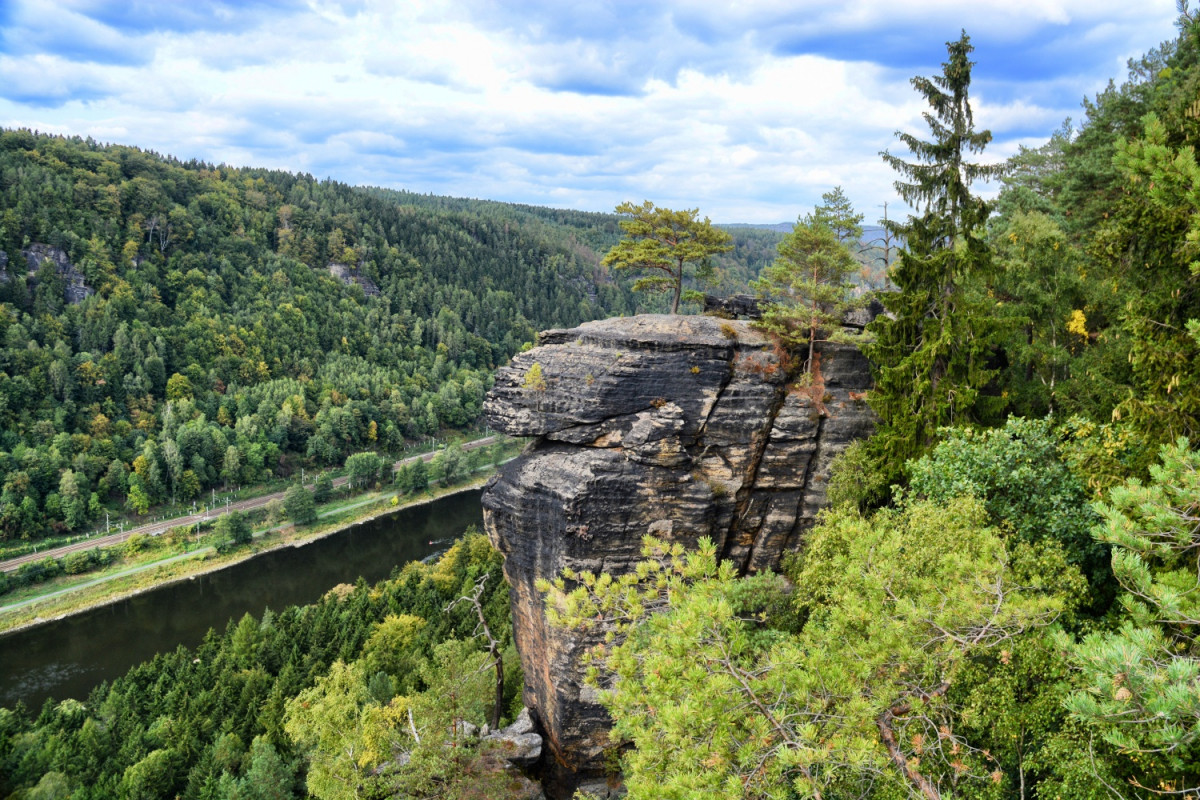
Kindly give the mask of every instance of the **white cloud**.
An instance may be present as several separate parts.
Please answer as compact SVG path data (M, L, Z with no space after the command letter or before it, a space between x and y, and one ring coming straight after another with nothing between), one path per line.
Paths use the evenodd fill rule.
M910 75L935 73L966 6L947 0L897 4L874 0L798 4L783 0L719 6L699 0L607 6L589 15L554 0L507 4L450 1L318 3L299 11L289 3L218 7L223 17L208 21L163 11L146 31L137 31L130 13L109 24L105 5L90 0L67 7L70 42L44 43L56 12L53 6L20 2L10 40L28 30L31 53L0 55L0 124L97 136L187 158L308 171L321 177L460 195L605 210L624 200L650 199L667 206L696 207L718 221L791 221L837 183L873 218L886 199L894 203L893 176L877 157L899 127L923 134L922 102L908 83ZM990 154L998 158L1052 130L1109 77L1121 78L1123 60L1172 35L1170 0L1155 0L1148 9L1115 2L988 0L970 5L969 29L977 30L976 121L998 135Z

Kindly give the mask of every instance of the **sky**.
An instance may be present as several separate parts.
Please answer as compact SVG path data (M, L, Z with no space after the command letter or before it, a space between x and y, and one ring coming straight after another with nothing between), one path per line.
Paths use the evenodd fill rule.
M353 184L605 212L626 200L699 210L717 222L793 222L837 185L871 221L900 205L879 151L901 152L894 137L898 129L926 137L925 104L908 81L940 72L948 43L966 30L975 46L971 93L976 125L995 136L981 160L1002 160L1024 146L1038 146L1067 118L1081 119L1081 100L1126 75L1126 62L1175 36L1175 0L844 0L829 3L806 0L619 0L591 3L550 0L345 0L206 2L202 0L0 0L0 124L138 146L187 160L284 169Z

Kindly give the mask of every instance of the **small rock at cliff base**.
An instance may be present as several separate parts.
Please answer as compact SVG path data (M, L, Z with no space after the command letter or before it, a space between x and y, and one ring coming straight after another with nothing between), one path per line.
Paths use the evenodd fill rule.
M614 784L608 779L594 779L581 782L576 790L577 796L589 800L607 800L625 797L627 792L623 784L619 783Z
M537 732L528 707L524 709L512 724L500 730L488 733L483 737L483 741L494 742L501 746L503 756L511 763L520 767L531 767L541 758L543 739Z

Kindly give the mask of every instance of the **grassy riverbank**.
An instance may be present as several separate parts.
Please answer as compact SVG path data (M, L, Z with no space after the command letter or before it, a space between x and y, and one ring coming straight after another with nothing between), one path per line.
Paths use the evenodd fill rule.
M358 523L459 492L479 488L494 471L494 465L478 470L470 481L446 487L438 487L402 498L393 491L374 491L350 497L340 497L318 508L318 520L312 524L299 527L262 520L256 526L251 543L219 553L210 533L167 535L147 539L136 548L121 547L124 552L104 569L80 575L69 575L5 594L0 609L0 633L12 631L120 600L174 581L186 579L231 565L284 546L295 546L333 534ZM520 443L514 442L511 447L519 450Z

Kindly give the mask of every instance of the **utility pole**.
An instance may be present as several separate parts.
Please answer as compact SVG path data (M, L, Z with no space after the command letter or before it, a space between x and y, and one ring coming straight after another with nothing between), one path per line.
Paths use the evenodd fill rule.
M889 220L887 210L887 202L884 203L884 215L883 219L885 232L883 237L884 247L884 263L885 273L890 279L891 254L893 243L893 238L891 230L889 226Z
M890 282L890 268L892 261L892 251L895 246L896 239L889 227L888 204L886 201L883 205L884 212L883 219L883 235L872 240L867 244L881 246L883 253L882 258L875 258L876 262L882 260L883 266L883 286L878 288L885 288Z
M108 510L105 511L106 521L106 535L110 535L110 525L109 514Z

